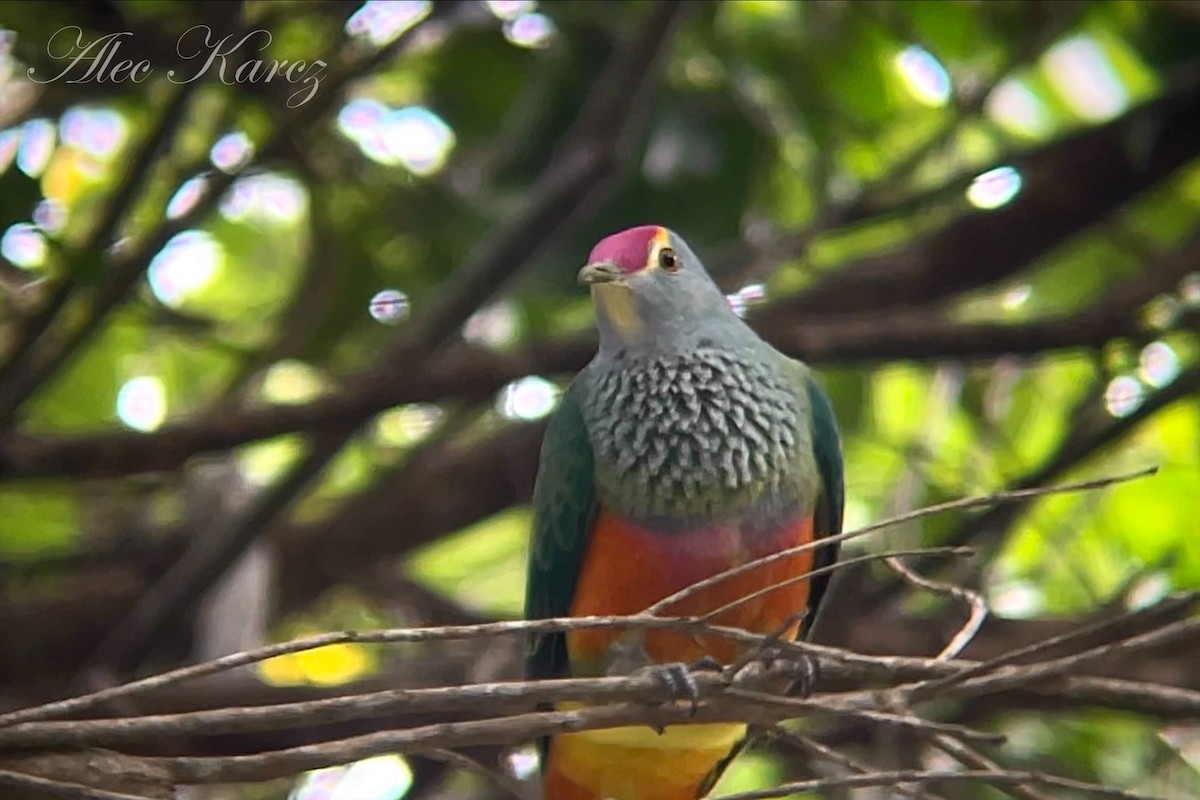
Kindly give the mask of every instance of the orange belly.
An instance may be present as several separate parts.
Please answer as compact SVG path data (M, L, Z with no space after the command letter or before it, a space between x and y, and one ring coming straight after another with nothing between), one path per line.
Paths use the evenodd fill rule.
M733 526L686 533L662 533L646 530L602 511L593 528L570 612L572 616L637 614L665 597L700 580L768 554L813 541L812 517L799 519L770 534L756 533L748 537ZM664 616L703 615L733 601L810 570L814 559L810 550L731 577L679 601L660 612ZM771 633L806 608L809 592L808 581L800 581L766 593L714 617L713 623L756 633ZM645 638L645 649L652 662L694 662L707 655L725 664L735 659L741 645L724 637L696 636L667 631L650 631ZM568 649L574 673L591 671L603 664L620 630L602 629L569 632ZM786 633L793 637L798 621Z
M593 528L570 613L574 616L634 614L696 582L759 557L813 541L812 518L799 519L770 534L756 533L746 536L735 526L688 533L661 534L641 528L601 511ZM544 790L545 800L693 800L708 777L746 734L744 724L669 725L661 734L645 726L562 734L553 738L545 765ZM813 562L811 550L727 579L663 609L663 616L703 615L740 598L811 570ZM806 608L810 591L805 580L766 593L714 617L714 623L758 633L772 633ZM725 637L688 635L666 631L647 631L644 642L646 653L653 662L694 662L707 655L726 664L735 659L743 645ZM619 630L580 630L567 633L569 659L574 675L602 672ZM796 621L784 634L791 639L799 625Z

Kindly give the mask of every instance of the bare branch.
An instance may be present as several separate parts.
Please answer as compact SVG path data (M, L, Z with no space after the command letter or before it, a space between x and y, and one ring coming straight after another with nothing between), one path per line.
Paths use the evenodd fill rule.
M968 557L974 555L972 548L918 548L910 550L897 550L868 554L842 559L830 565L809 570L774 583L764 588L747 594L705 613L700 619L709 621L726 612L785 587L806 581L813 577L828 574L848 567L880 560L887 561L899 556L914 555L923 555L933 557ZM782 630L787 630L796 621L790 618L783 626ZM651 608L660 608L657 603ZM803 546L811 549L811 544ZM800 616L807 612L801 610ZM654 613L648 609L645 613Z
M864 775L875 771L871 766L852 757L831 748L808 736L801 736L780 725L769 726L764 732L769 738L780 741L807 752L818 758L843 767L852 773ZM941 796L930 792L903 784L898 784L891 789L904 797L921 798L925 800L944 800Z
M884 562L904 580L914 586L940 594L945 594L964 602L970 610L968 618L964 624L937 656L937 660L945 660L957 657L966 648L982 626L988 613L986 602L980 593L948 583L936 581L924 577L907 567L898 557L890 556Z
M632 93L641 101L622 104L600 134L612 134L599 142L588 136L573 137L538 177L524 211L480 250L478 256L457 270L430 310L414 319L374 366L351 382L359 384L386 384L444 343L475 309L493 295L536 256L579 221L582 211L602 197L628 158L629 128L651 96L646 85L659 74L648 67L658 61L685 6L675 0L660 0L638 38L615 56L592 88L596 95ZM259 497L232 527L221 532L216 541L198 541L113 630L91 660L93 668L129 668L142 660L159 632L184 613L296 497L317 477L353 436L365 419L359 418L314 437L307 453L272 487Z
M1145 621L1148 625L1158 626L1158 619L1166 612L1188 609L1200 600L1200 592L1191 592L1164 601L1152 607L1132 610L1123 614L1087 625L1065 634L1048 638L1025 647L1013 650L1003 655L947 677L929 682L918 691L924 696L931 696L950 687L1024 658L1094 637L1098 634L1125 628L1132 622ZM1136 627L1133 632L1141 632Z
M653 614L665 609L681 600L729 579L772 563L837 542L842 542L907 522L948 511L959 511L1023 501L1032 497L1094 490L1154 475L1158 467L1151 467L1123 475L1049 487L1022 489L1000 492L941 503L912 511L851 531L818 539L812 542L756 559L697 582L659 601L647 609L646 613Z
M1024 771L971 771L953 772L933 770L898 770L835 778L826 778L787 783L768 789L727 795L721 800L764 800L783 797L798 793L814 792L839 787L846 788L888 786L905 783L974 783L1002 787L1018 784L1039 784L1057 788L1089 793L1094 796L1116 800L1162 800L1151 796L1038 772Z
M442 761L446 763L481 775L496 784L506 792L519 800L532 800L522 784L499 768L490 768L464 754L451 750L438 750L421 751L421 755L430 759Z
M21 792L37 792L45 796L61 798L65 800L151 800L145 796L97 789L74 783L70 783L33 776L7 770L0 770L0 787Z
M12 434L0 441L0 474L14 479L54 476L99 477L176 469L194 455L216 452L281 434L347 423L398 405L454 399L478 401L491 397L508 382L530 374L552 375L572 373L583 367L596 349L593 336L576 339L534 342L511 352L496 353L463 346L435 356L420 365L406 366L405 381L351 383L336 393L301 404L241 409L227 413L200 415L168 424L153 433L106 431L65 436ZM1004 355L1033 355L1064 349L1099 347L1109 341L1138 335L1142 327L1130 309L1097 314L1090 311L1017 325L955 322L929 314L877 313L868 317L751 319L751 323L765 339L785 353L815 364L885 360L894 356L909 359L992 359Z
M982 754L952 736L939 734L931 738L933 744L965 765L978 770L984 770L995 773L1004 773L1004 768ZM1008 793L1023 800L1053 800L1051 798L1028 785L1020 784L1015 784L1005 788Z

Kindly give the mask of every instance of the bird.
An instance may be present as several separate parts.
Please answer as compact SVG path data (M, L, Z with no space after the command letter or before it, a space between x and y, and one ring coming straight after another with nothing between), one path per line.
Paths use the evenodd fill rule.
M808 366L769 345L740 317L686 241L662 225L641 225L607 236L595 245L577 278L590 292L600 339L595 356L570 382L548 421L538 461L525 599L527 619L634 614L697 582L760 557L816 541L814 548L756 567L673 602L659 612L666 616L699 615L756 592L765 592L714 617L712 623L789 640L807 635L827 586L828 572L771 589L773 585L835 563L839 547L819 541L841 532L844 501L843 454L831 401ZM556 734L538 741L543 800L691 800L707 794L746 740L748 727L738 723L685 723L656 729L646 725ZM532 635L526 652L525 673L530 680L611 675L680 665L729 664L745 653L745 641L662 629L623 630L603 627Z

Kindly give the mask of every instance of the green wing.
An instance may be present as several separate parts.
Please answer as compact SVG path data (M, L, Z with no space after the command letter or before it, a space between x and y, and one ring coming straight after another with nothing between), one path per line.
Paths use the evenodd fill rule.
M527 620L568 616L595 512L594 460L578 398L580 382L577 378L550 419L542 447L538 474L534 492L534 516L527 577L525 612ZM566 638L562 632L531 637L525 672L530 679L560 678L568 673Z
M815 535L819 538L841 533L843 525L844 497L844 463L835 415L827 396L811 375L806 374L805 384L810 406L813 448L822 488L815 507ZM814 577L810 582L809 609L802 630L802 635L810 630L829 582L830 573ZM814 569L831 565L837 560L840 544L836 542L817 549L814 556Z

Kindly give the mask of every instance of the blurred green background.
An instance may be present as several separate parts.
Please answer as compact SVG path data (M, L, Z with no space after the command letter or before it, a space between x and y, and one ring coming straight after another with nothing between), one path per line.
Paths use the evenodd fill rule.
M621 228L654 221L686 236L751 323L780 349L814 363L831 395L845 435L848 528L967 494L1160 468L1154 478L990 511L940 515L853 542L849 553L953 542L980 548L974 560L920 568L983 590L994 614L966 656L985 657L1200 584L1200 4L1182 1L1042 2L591 2L115 2L0 2L0 711L57 697L101 670L120 679L311 631L505 619L520 615L533 469L545 415L593 347L590 302L574 278L592 242ZM999 761L1178 798L1199 796L1200 731L1180 721L1084 707L978 705L939 709L940 717L1009 733ZM375 688L515 677L514 642L416 648L335 647L265 663L258 672L139 700L138 713L306 699ZM873 653L935 654L963 618L958 608L899 588L886 570L862 569L840 596L828 641ZM427 759L386 758L302 778L196 797L388 798L497 796L482 778ZM1195 640L1099 665L1100 673L1200 688ZM814 764L767 749L742 757L719 789L726 793L813 774ZM270 748L388 726L374 722L187 742L190 753ZM823 732L838 747L901 765L940 765L937 754L843 725ZM114 57L150 65L140 80L116 80L95 57L106 42ZM529 770L529 752L482 748L473 755ZM305 66L267 77L282 59ZM964 787L956 797L1007 796Z

